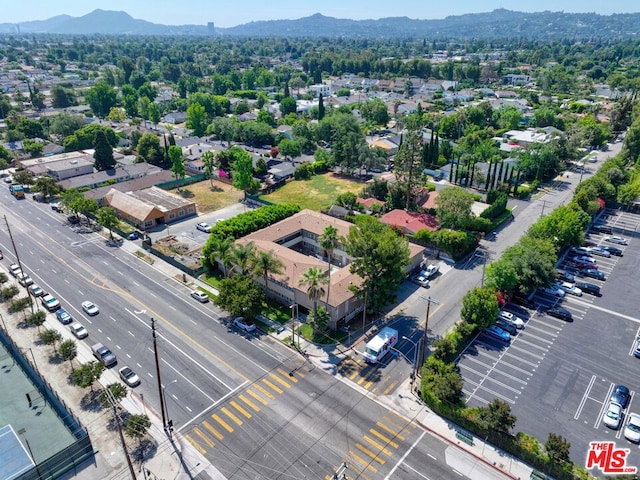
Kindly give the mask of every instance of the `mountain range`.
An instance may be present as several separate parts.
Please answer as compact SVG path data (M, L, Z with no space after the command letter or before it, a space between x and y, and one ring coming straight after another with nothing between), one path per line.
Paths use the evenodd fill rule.
M640 13L604 15L589 13L542 12L528 13L499 9L490 12L450 16L443 19L429 20L411 19L407 17L392 17L373 20L354 20L333 18L318 13L311 16L293 20L273 20L252 22L229 28L211 28L205 25L162 25L135 18L122 11L97 10L80 17L61 15L44 20L30 21L19 23L0 23L0 33L22 34L113 35L189 35L275 37L402 38L435 38L469 39L510 38L541 39L573 39L622 38L636 37L640 32Z

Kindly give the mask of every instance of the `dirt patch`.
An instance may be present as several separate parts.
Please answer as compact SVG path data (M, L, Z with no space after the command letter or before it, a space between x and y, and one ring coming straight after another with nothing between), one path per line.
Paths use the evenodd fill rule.
M181 241L175 236L171 234L171 236L160 238L154 242L153 247L165 255L172 258L182 264L193 270L196 270L202 266L201 262L202 248L201 246L193 246L187 242Z
M208 180L185 186L178 189L171 190L171 192L184 198L195 202L199 213L206 213L218 210L239 202L243 197L243 192L230 185L214 179L213 181Z

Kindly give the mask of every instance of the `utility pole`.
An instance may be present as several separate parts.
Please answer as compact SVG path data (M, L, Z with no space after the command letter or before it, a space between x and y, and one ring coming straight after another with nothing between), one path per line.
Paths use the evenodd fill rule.
M426 359L427 343L428 328L430 308L431 303L437 304L441 303L435 299L431 297L426 297L427 302L427 306L425 318L424 334L421 340L421 349L419 359L420 357L420 365L423 365ZM417 364L415 369L418 369Z
M118 414L116 403L117 403L111 391L107 387L104 391L108 399L112 406L115 419L120 439L130 473L133 480L136 480L135 470L131 461L126 444L122 430L121 422L121 418Z
M151 317L151 325L153 341L153 345L158 385L158 391L160 399L161 417L162 415L163 428L166 433L167 429L167 423L165 409L164 398L161 379L157 345L156 336L155 324L155 320Z
M547 201L545 200L541 200L542 204L542 210L540 216L541 218L544 214L544 212L546 205Z
M13 248L14 254L15 252L17 264L20 269L20 273L24 273L17 249L7 220L6 215L4 215L4 218L7 229ZM26 287L32 313L34 313L34 305L33 298L29 289L27 285L27 289Z

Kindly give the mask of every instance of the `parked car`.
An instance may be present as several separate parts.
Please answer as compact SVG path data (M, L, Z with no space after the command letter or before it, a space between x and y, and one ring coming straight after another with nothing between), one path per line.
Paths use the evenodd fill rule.
M572 263L576 268L581 269L598 269L597 265L592 260L591 262L579 260L575 259Z
M575 275L569 272L560 270L557 273L557 275L558 279L563 281L570 282L575 282Z
M430 283L428 278L423 275L418 275L413 278L414 282L424 288L428 288Z
M21 272L16 275L16 277L18 281L23 287L27 287L33 284L34 282L32 278L27 274Z
M435 264L430 264L421 272L421 276L422 275L429 279L438 273L439 269L439 265Z
M56 311L56 316L61 323L67 325L65 324L70 324L73 320L72 316L65 310L65 309L61 308Z
M602 249L608 251L611 255L616 256L623 256L623 252L620 248L612 246L604 245L599 247Z
M610 402L609 406L603 415L603 423L608 427L615 430L619 428L622 416L622 406L618 403L614 402Z
M580 274L585 277L588 277L593 278L604 281L606 280L605 274L596 269L591 268L587 268L585 269L580 270Z
M576 281L575 286L584 292L592 295L599 296L600 294L600 287L597 285L592 283L584 282L577 282Z
M81 305L83 310L89 315L92 316L97 315L99 312L99 308L93 302L89 301L83 301Z
M535 309L537 308L537 304L531 300L529 300L529 296L525 294L517 293L512 297L511 302L512 302L523 307L531 309Z
M35 297L39 297L45 294L44 290L36 284L33 284L29 286L29 293Z
M593 257L582 255L584 256L579 256L574 259L574 261L580 262L593 265L595 267L597 263L595 259Z
M604 225L593 225L589 228L593 231L599 233L607 234L611 234L613 232L612 231L611 227Z
M568 282L561 282L554 285L557 287L565 291L565 292L575 296L582 296L583 294L582 290L575 285L575 284Z
M580 255L589 256L591 253L592 247L572 247L569 252L569 253L574 254L580 256Z
M130 387L134 387L140 384L140 379L138 375L129 367L125 366L119 370L119 375L122 380Z
M19 265L15 264L11 264L9 267L10 273L15 277L19 274L17 273L21 273L21 269Z
M565 321L572 322L573 318L571 312L565 308L561 307L551 307L544 312L548 315Z
M524 321L511 312L506 311L501 309L498 314L498 318L503 320L519 329L524 329L525 325Z
M484 330L483 333L488 336L500 341L508 343L511 337L509 333L505 330L501 328L496 325L491 325Z
M624 430L624 435L626 439L634 443L640 443L640 415L631 412L628 416L628 420Z
M639 335L636 339L634 347L634 351L633 353L635 357L640 358L640 337Z
M198 290L194 290L190 292L190 296L202 303L205 303L209 301L209 298L207 294L202 291Z
M607 258L611 258L611 253L607 250L601 247L593 247L591 250L591 254Z
M251 332L255 330L256 330L256 326L254 322L249 320L247 320L243 317L236 317L233 321L234 326L235 326L246 332Z
M128 239L134 241L132 240L136 240L140 238L140 236L139 232L135 231L128 235Z
M544 287L540 289L543 293L557 297L562 298L565 296L565 292L561 289L554 285L555 286L548 287Z
M517 334L517 328L512 324L501 318L498 318L498 319L495 324L496 325L506 331L512 336Z
M196 229L203 232L208 233L210 233L212 228L208 223L204 222L201 222L196 225Z
M107 367L117 364L117 359L115 355L106 347L102 343L97 343L92 346L92 351L95 358L103 363Z
M41 297L41 302L44 307L51 312L53 312L60 308L60 304L58 300L50 294L46 294Z
M627 245L628 243L626 239L622 237L613 235L614 236L609 236L604 238L605 241L621 245Z
M88 337L88 332L84 326L77 322L75 322L69 326L71 333L79 339L82 339Z
M615 402L621 405L623 409L627 407L630 399L630 392L627 386L621 385L616 385L616 386L611 397L611 402Z

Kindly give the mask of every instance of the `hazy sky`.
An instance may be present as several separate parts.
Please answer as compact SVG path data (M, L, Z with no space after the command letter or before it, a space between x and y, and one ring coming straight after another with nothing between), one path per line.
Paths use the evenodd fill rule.
M306 0L239 0L227 2L220 0L112 0L108 2L93 0L20 0L10 2L10 6L2 9L0 21L14 23L31 20L42 20L64 13L76 17L84 15L98 8L108 10L125 11L135 18L168 25L196 24L203 25L210 21L221 27L229 27L252 21L276 19L294 19L320 13L331 17L358 19L403 16L418 19L434 19L467 13L490 12L498 7L516 11L540 11L591 12L608 15L614 13L640 13L640 3L636 0L616 0L612 1L592 0L540 0L529 2L518 0L452 0L441 2L418 0L382 1L378 0L324 0L317 2Z

